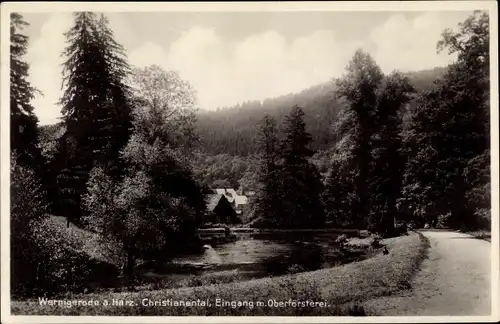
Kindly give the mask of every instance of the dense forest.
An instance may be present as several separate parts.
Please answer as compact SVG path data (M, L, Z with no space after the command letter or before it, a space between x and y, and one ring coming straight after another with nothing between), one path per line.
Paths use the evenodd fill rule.
M198 136L195 157L193 161L199 180L205 185L209 186L218 180L224 180L228 182L230 187L238 187L241 180L247 187L253 183L251 179L256 171L258 126L264 115L272 116L281 123L294 105L299 105L305 112L304 118L307 125L307 129L312 135L311 147L318 151L312 159L323 174L327 169L326 155L335 142L334 132L332 126L340 107L335 94L335 81L328 83L314 86L299 93L286 95L261 101L250 101L231 107L222 108L215 111L198 110L196 114L196 132ZM434 81L445 73L446 68L437 67L433 69L415 72L405 73L412 85L417 89L422 91L431 86ZM63 122L39 127L43 153L49 156L54 148L56 139L63 134Z
M63 94L60 101L62 120L59 124L40 127L31 102L37 91L28 83L29 67L25 61L28 39L21 31L27 24L19 14L11 15L11 203L12 293L20 296L37 295L80 289L90 261L82 251L77 252L45 223L50 214L65 216L68 221L100 236L100 249L113 246L125 286L133 288L136 263L168 258L175 253L189 252L201 246L196 233L206 212L205 192L209 186L243 186L256 192L249 205L248 226L275 228L318 228L325 227L366 229L386 237L397 235L399 223L431 224L465 230L490 227L489 76L489 22L487 13L476 12L458 26L457 30L444 30L437 49L457 54L457 60L447 67L421 72L384 74L370 54L359 50L354 53L342 77L295 94L208 112L197 112L194 88L176 73L154 65L144 68L130 66L122 46L116 42L106 17L92 12L74 13L74 25L64 34L68 43L64 51Z

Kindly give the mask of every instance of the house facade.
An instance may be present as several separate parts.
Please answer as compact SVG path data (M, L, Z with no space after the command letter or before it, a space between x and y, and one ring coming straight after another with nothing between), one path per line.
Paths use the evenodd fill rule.
M217 224L215 223L228 224L236 224L242 222L238 216L236 211L233 207L233 204L228 200L224 194L215 193L207 195L207 213L204 218L203 223L210 223Z
M214 193L217 194L224 195L229 202L231 203L237 214L241 214L243 209L248 203L248 197L239 193L239 192L231 188L215 188L217 189L213 189Z
M233 206L237 213L239 211L241 212L242 208L247 204L248 204L248 197L244 195L239 194L238 191L235 190L231 188L226 189L222 188L216 188L218 189L214 189L216 194L224 195L227 199Z

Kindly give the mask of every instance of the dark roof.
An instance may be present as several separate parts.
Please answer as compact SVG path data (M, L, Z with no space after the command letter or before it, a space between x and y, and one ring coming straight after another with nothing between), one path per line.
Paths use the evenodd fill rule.
M219 202L222 197L224 197L224 195L220 194L209 194L211 195L207 195L206 202L207 200L207 210L211 212L215 209Z
M227 205L227 209L225 213L227 215L223 217L227 220L223 222L234 223L242 222L241 221L236 212L231 204L225 195L221 194L213 194L211 195L207 195L206 198L206 203L207 209L209 213L213 213L214 211L221 202L224 203L224 202L220 200L224 200Z

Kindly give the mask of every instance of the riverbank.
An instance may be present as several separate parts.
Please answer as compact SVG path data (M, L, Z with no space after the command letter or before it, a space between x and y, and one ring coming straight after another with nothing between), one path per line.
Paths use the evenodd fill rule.
M384 255L380 250L371 258L337 267L284 276L259 279L242 282L187 288L129 293L113 293L91 294L73 298L73 300L98 301L100 306L40 305L39 301L13 301L11 305L13 314L18 315L126 315L171 316L194 315L204 316L209 315L252 315L283 316L310 315L349 315L357 304L379 296L387 296L409 288L412 278L426 254L427 244L426 239L414 232L409 235L380 241L389 249L389 255ZM102 306L105 301L123 301L123 306L114 305ZM198 302L193 305L174 306L175 303L187 301ZM219 305L217 302L232 302L236 304ZM257 302L263 302L265 306L257 306ZM308 304L292 303L297 300ZM288 300L288 304L278 304ZM306 301L317 302L312 305Z

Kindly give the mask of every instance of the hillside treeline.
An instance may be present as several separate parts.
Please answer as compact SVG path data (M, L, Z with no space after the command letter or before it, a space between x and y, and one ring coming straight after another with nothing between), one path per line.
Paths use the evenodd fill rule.
M200 140L200 148L209 155L225 154L243 156L254 154L259 150L256 144L258 136L258 131L255 125L259 123L265 113L276 119L278 123L282 123L286 115L290 113L294 105L300 106L306 114L304 118L312 138L311 147L316 150L324 150L330 148L335 141L332 126L341 107L338 101L336 85L336 80L314 86L299 92L260 101L248 101L232 107L221 108L215 111L199 111L196 125ZM431 86L434 81L445 72L447 68L435 68L430 70L405 73L411 83L416 89L421 91Z

